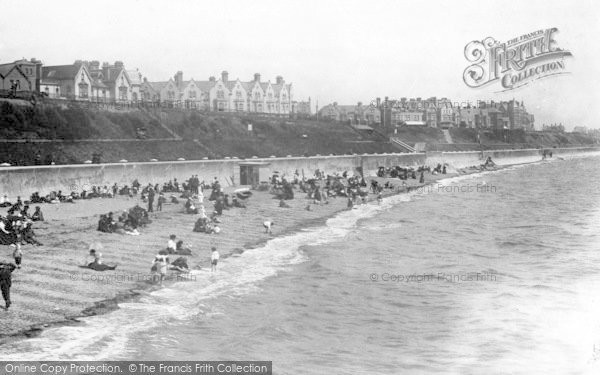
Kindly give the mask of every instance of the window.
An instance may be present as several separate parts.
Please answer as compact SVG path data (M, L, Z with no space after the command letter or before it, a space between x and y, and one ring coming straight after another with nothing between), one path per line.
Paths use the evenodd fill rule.
M197 96L197 94L195 90L191 90L190 92L189 90L189 97L195 99Z
M254 99L256 100L260 100L261 97L260 92L256 91L254 94Z
M220 99L224 99L224 91L222 90L218 90L217 93L217 98Z
M242 93L239 89L237 92L236 90L236 96L237 98L241 98L242 97Z

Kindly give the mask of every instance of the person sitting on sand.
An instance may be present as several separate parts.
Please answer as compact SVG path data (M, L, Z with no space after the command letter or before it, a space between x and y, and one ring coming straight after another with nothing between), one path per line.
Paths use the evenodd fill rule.
M188 198L184 206L186 214L198 214L198 210L195 206L191 198Z
M176 252L176 244L175 239L176 241L176 235L172 234L169 237L169 239L167 245L167 252L170 254L172 254Z
M213 211L210 218L211 222L217 223L221 223L221 221L218 217L218 215L217 211Z
M89 257L86 267L96 271L100 271L100 272L108 270L112 270L116 269L117 265L110 266L102 263L102 254L94 249L92 248L89 252Z
M187 259L183 257L179 257L174 261L170 264L169 269L172 270L180 272L189 272L189 267L187 261Z
M207 230L208 218L204 217L199 217L195 223L193 230L195 232L206 232Z
M22 240L27 243L32 244L37 246L41 246L43 244L35 238L35 234L32 227L32 221L30 220L25 220L21 226L20 232Z
M279 207L282 208L291 208L291 206L286 203L282 198L279 202Z
M175 254L180 255L185 255L190 256L192 255L192 251L190 247L184 247L184 242L181 240L179 240L178 242L177 240Z
M263 227L265 228L265 233L272 234L272 227L274 224L274 222L270 220L268 220L263 223Z
M242 202L241 202L236 198L238 197L233 197L232 201L233 207L240 208L246 208L246 205Z
M0 198L0 207L4 208L5 207L10 207L12 205L6 194L1 197Z
M33 221L44 221L44 217L42 212L40 206L36 206L35 208L35 212L32 214L31 219Z

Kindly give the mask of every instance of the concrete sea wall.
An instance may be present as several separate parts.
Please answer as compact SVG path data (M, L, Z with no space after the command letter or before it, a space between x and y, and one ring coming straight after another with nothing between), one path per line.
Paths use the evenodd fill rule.
M372 154L278 158L209 160L129 163L14 167L5 167L0 169L0 195L6 194L13 201L18 195L25 199L36 190L42 194L60 190L65 194L75 191L90 190L93 185L102 186L116 183L120 185L129 184L136 178L142 183L162 183L175 178L182 182L186 180L193 174L197 174L201 180L210 181L216 176L225 186L240 185L240 165L246 164L259 166L261 182L265 180L275 171L291 176L295 171L310 177L316 169L328 172L356 171L360 168L367 174L374 174L379 166L389 167L398 165L405 166L448 164L450 170L482 164L489 155L497 163L501 165L532 162L542 160L541 151L537 149L528 150L501 150L478 152L435 152L411 154ZM600 150L599 148L571 148L567 149L551 149L554 156L566 156Z

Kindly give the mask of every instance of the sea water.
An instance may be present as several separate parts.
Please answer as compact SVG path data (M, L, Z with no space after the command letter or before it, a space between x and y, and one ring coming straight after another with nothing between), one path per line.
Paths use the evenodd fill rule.
M276 374L551 374L600 373L600 156L589 156L511 167L500 171L450 178L413 193L396 196L340 213L323 225L271 240L266 245L223 260L216 274L197 270L192 281L181 282L144 296L137 302L120 304L120 309L108 314L84 319L81 325L48 329L40 337L17 341L0 347L0 359L98 359L271 360Z

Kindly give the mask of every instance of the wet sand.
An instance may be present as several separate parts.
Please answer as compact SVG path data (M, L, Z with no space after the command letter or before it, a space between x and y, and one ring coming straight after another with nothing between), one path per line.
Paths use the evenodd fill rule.
M330 198L328 204L316 205L304 193L295 189L295 199L287 201L291 208L280 208L278 200L268 192L254 191L245 208L234 208L223 211L220 234L194 233L192 229L199 215L188 215L183 212L184 199L179 198L180 204L164 204L163 211L150 213L152 223L140 229L141 235L135 236L96 231L99 216L112 210L117 218L119 211L139 205L146 208L139 197L98 198L89 200L79 200L75 203L47 204L41 205L46 221L34 223L34 230L42 246L23 245L23 268L14 272L11 293L13 304L9 310L3 310L4 303L0 301L0 343L22 336L34 336L47 327L58 324L77 324L77 317L106 313L118 307L118 303L136 297L141 289L146 291L160 287L151 281L151 264L158 251L165 248L170 234L174 234L192 249L194 255L187 257L190 269L209 268L210 248L215 245L223 258L260 245L271 238L321 224L337 212L347 209L347 198ZM118 264L117 270L100 272L78 267L84 264L90 243L101 242L104 264ZM434 175L425 172L425 184L460 174ZM10 247L2 245L0 261L12 261ZM261 223L268 219L274 221L273 235L266 234ZM398 187L403 183L398 179L374 178L382 182L388 181ZM400 193L408 189L384 190L384 196ZM417 180L410 179L406 181L409 188L421 186ZM173 272L166 283L183 280ZM205 199L204 204L208 213L212 210L213 204ZM461 170L459 174L473 173L479 170ZM375 195L369 194L370 202L374 201ZM231 192L235 188L226 188L225 193ZM171 261L178 257L171 254ZM310 204L311 211L304 209Z

